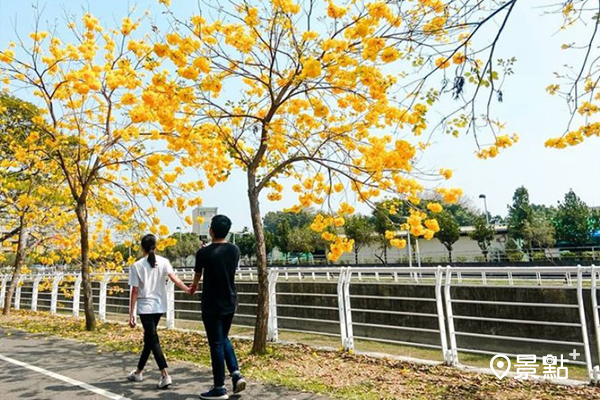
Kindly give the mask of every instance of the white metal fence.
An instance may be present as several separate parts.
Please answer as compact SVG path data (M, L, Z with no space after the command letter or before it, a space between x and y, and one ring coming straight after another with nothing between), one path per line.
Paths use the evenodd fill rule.
M600 287L600 267L507 267L479 268L438 266L417 268L400 267L272 268L269 273L270 316L268 326L269 341L278 341L281 330L338 337L344 349L353 350L358 340L437 349L447 365L460 365L459 354L466 353L493 355L499 353L514 357L518 353L535 353L541 359L547 348L573 350L582 358L563 360L569 363L584 366L590 381L600 382L599 366L593 367L592 348L595 341L594 355L600 360L600 307L598 301ZM28 305L30 309L79 316L81 308L81 276L59 273L22 276L14 296L14 309ZM127 276L123 272L94 276L93 299L95 310L103 322L111 315L127 313L129 291L126 286ZM240 269L237 275L239 302L235 323L244 326L253 326L256 304L256 270ZM187 297L169 281L168 296L167 328L174 328L177 321L200 321L199 297ZM0 300L3 304L10 276L1 274ZM531 318L539 314L532 310L544 310L554 313L552 318ZM471 293L472 288L480 288L494 295L481 300L481 292ZM182 270L177 273L185 280L191 279L193 271ZM51 291L40 291L39 286L43 281ZM498 309L509 310L503 316L497 316ZM520 327L517 334L510 334L512 327ZM511 346L524 351L506 352Z

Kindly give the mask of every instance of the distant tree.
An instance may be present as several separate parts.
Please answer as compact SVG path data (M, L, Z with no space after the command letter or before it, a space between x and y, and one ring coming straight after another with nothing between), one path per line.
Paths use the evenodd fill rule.
M251 264L253 257L256 257L256 242L255 238L254 233L249 230L246 226L241 233L236 235L236 244L239 248L242 257L246 257ZM271 253L274 247L275 247L274 240L275 235L269 231L265 231L265 242L267 254Z
M402 202L394 200L386 200L381 202L375 203L372 213L372 221L376 235L376 241L379 243L382 253L380 260L383 264L387 265L387 251L390 245L390 241L386 236L386 231L395 231L397 224L401 223L402 221L401 215L405 215L409 213L405 208L405 202Z
M425 207L430 203L439 203L443 205L444 210L452 214L460 226L473 226L476 219L482 214L473 203L471 199L467 197L460 197L456 202L451 204L444 202L443 196L435 195L423 201Z
M128 260L130 256L131 257L136 258L138 251L138 249L133 244L130 240L122 243L115 245L113 249L114 253L120 253L120 258L124 260Z
M511 262L519 262L523 261L524 254L522 250L523 246L523 239L514 239L509 237L506 243L505 248L505 252L507 259Z
M196 253L200 246L200 240L197 234L193 233L174 233L169 236L177 241L177 243L171 246L165 248L164 253L165 257L171 261L176 263L183 267L187 258L188 257Z
M291 251L290 244L290 234L292 229L288 220L284 219L279 222L276 228L274 235L274 243L277 248L285 255L285 258L287 258L287 254Z
M488 212L489 219L489 223L492 225L501 225L506 223L506 219L500 215L497 215L493 216Z
M443 204L444 209L452 215L460 226L473 226L480 214L476 208L466 200L463 199L455 204Z
M265 231L268 231L275 234L282 221L287 221L287 223L290 228L307 226L314 220L314 212L304 210L298 213L281 211L269 212L265 215L263 223Z
M487 261L487 256L491 243L495 237L495 230L493 226L488 224L484 217L480 217L476 218L473 225L474 229L469 235L471 239L476 241L484 256Z
M524 240L528 245L529 248L538 248L543 249L552 247L556 242L556 232L552 221L548 216L552 214L547 213L543 210L537 209L533 214L532 222L526 221L523 231L524 233Z
M556 230L556 234L558 242L566 242L575 246L583 246L589 243L590 239L590 231L589 227L590 211L589 207L571 190L565 194L564 201L559 203L554 221Z
M354 240L354 246L355 264L358 264L358 256L359 252L363 247L372 243L376 240L375 235L375 227L371 218L361 215L354 215L346 219L344 227L345 235L349 238Z
M532 211L534 215L534 217L539 217L548 220L552 221L554 218L556 214L557 210L557 208L553 206L548 206L541 204L531 204Z
M452 262L452 258L453 244L459 240L460 236L460 227L454 216L446 210L440 212L436 217L440 230L436 233L436 237L446 248L448 252L449 256L449 261Z
M513 203L508 207L509 211L507 219L508 229L508 234L511 239L524 240L524 228L527 222L531 225L533 217L533 210L529 200L529 195L527 189L522 186L515 190L513 197Z
M273 250L275 247L275 236L272 232L266 231L264 236L265 242L265 246L267 254L267 255L271 254Z
M288 244L290 252L309 253L313 253L318 249L325 249L326 244L319 233L312 230L308 225L303 227L295 227L290 230L288 235Z
M307 210L303 210L297 213L280 211L269 212L265 215L263 223L265 232L265 245L267 254L271 252L275 247L285 255L294 250L290 249L290 232L295 228L303 228L307 227L311 224L315 217L314 212Z
M236 245L239 247L241 256L247 258L250 263L252 259L256 254L256 241L253 233L250 232L246 226L240 235L236 235Z
M595 208L597 209L591 209L590 212L590 217L589 221L590 229L591 232L600 231L600 208Z

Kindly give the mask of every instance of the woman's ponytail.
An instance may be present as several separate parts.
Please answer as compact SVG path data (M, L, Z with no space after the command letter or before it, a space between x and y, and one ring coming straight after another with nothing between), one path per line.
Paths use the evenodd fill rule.
M152 268L156 267L156 258L155 251L153 248L148 254L148 255L147 259Z
M148 234L143 237L141 241L141 245L144 250L148 255L147 260L152 268L156 267L157 262L155 252L157 240L155 236L151 234Z

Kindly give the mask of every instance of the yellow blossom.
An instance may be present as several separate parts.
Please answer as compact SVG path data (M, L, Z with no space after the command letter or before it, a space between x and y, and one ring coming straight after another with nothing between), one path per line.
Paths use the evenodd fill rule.
M434 232L438 232L440 229L438 222L434 219L429 219L425 221L425 226L430 230Z
M303 72L307 77L312 78L316 78L320 76L322 72L321 63L317 60L312 57L309 58L303 62Z
M443 209L443 208L439 203L433 202L427 204L427 208L431 211L435 213L438 213L442 211Z
M440 169L439 171L440 175L441 175L447 180L451 178L453 174L452 170L448 169Z

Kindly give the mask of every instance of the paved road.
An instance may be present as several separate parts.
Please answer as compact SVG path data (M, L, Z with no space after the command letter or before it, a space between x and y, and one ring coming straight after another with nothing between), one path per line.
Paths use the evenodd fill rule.
M130 383L124 378L129 371L135 367L138 358L134 355L119 353L98 353L97 346L48 336L28 334L19 331L0 328L0 370L2 377L0 385L0 399L5 400L27 399L44 400L102 400L111 399L116 400L143 399L179 400L198 399L197 394L210 386L211 382L210 371L185 362L170 362L170 372L173 377L174 385L166 390L155 389L160 374L151 357L143 383ZM250 383L243 396L231 395L231 399L255 399L326 400L322 397L312 394L291 392L282 388Z

